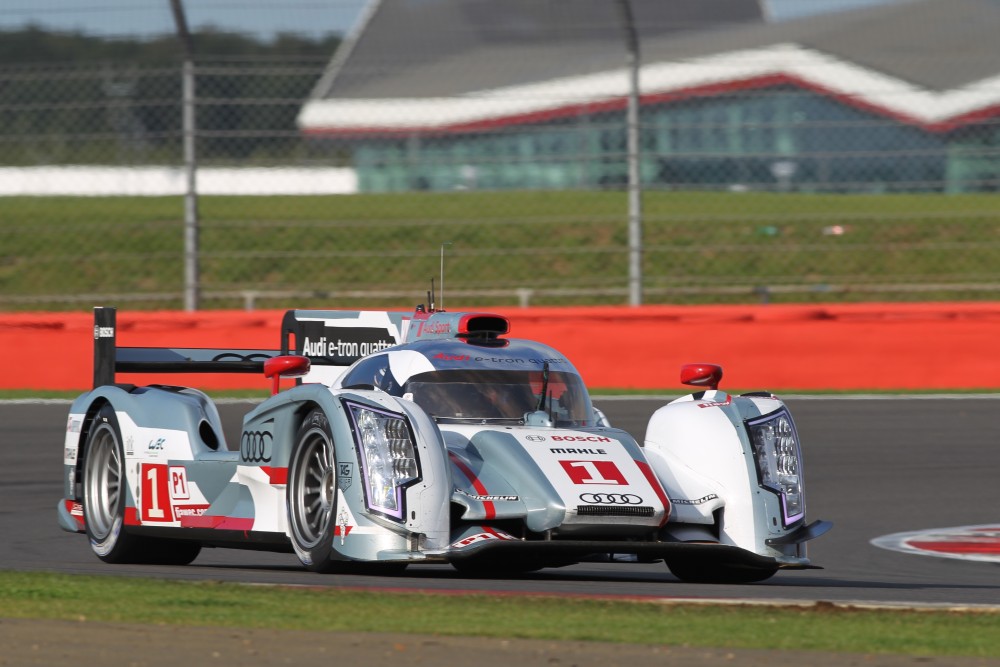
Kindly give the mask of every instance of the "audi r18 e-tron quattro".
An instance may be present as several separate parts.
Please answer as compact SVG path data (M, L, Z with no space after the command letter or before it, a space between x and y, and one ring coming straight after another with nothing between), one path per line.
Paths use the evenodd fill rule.
M509 337L509 320L493 314L444 312L420 307L413 313L369 311L289 311L283 319L280 350L133 348L116 346L115 309L95 308L95 387L72 402L67 423L64 458L64 497L58 504L59 525L67 531L86 533L95 555L105 562L190 563L205 545L293 552L313 571L397 572L410 564L449 563L461 571L500 575L567 565L592 559L662 561L684 581L752 582L766 579L780 569L809 569L805 543L830 529L828 521L807 522L800 442L791 414L782 401L767 392L732 395L718 388L722 368L709 364L684 365L681 380L697 389L652 413L643 444L611 425L593 405L582 378L568 359L546 344ZM245 415L238 442L227 442L214 401L198 389L157 384L138 386L116 383L118 372L253 372L272 379L275 392ZM293 387L279 392L280 377L299 377Z

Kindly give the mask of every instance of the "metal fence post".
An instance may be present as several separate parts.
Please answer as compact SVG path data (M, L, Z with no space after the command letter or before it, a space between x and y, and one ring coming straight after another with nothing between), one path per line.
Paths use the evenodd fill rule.
M627 59L629 79L629 88L627 112L628 217L629 269L629 305L637 306L642 304L642 229L640 151L640 112L639 81L640 61L639 42L634 23L630 0L619 0L618 4L627 52Z
M187 26L182 0L170 0L178 35L183 47L184 55L182 82L182 118L183 152L186 182L184 208L185 219L184 230L184 307L186 311L196 311L199 306L199 228L198 221L196 140L195 91L195 76L192 41Z

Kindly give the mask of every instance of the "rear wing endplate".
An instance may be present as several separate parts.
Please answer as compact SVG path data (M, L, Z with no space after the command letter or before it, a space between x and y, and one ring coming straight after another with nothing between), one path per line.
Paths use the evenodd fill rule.
M94 312L94 387L115 384L117 372L180 373L264 373L264 360L281 355L278 350L130 347L118 347L116 343L116 309L112 307L95 307Z

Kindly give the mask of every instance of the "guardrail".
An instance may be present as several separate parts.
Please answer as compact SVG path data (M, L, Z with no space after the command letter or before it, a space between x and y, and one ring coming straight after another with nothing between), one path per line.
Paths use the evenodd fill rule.
M787 391L1000 390L1000 364L988 354L1000 337L1000 302L967 303L853 304L535 308L490 308L511 320L511 336L546 342L574 362L589 386L679 394L687 392L679 383L679 366L689 362L714 362L725 367L722 389ZM19 362L0 378L0 389L85 389L92 380L93 318L89 310L65 313L17 313L0 315L0 349L15 350ZM122 310L118 314L117 331L122 345L196 348L226 346L254 349L274 347L279 338L283 310L178 312L170 311L145 312ZM263 376L208 376L188 378L170 376L169 382L208 389L267 388ZM136 384L165 381L163 377L137 375L121 379Z

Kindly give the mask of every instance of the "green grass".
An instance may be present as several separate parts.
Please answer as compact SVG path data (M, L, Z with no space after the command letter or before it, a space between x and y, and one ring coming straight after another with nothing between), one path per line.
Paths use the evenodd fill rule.
M316 588L261 587L227 583L201 583L39 573L0 572L0 617L154 624L339 631L383 631L389 618L393 631L405 633L594 641L734 648L774 649L943 656L995 656L1000 654L1000 613L885 611L833 608L830 604L807 607L737 607L552 596L503 596L390 592L329 587L318 579Z
M462 306L515 305L517 289L542 290L531 298L534 304L624 303L628 271L626 197L620 192L480 192L291 197L201 197L201 282L206 293L247 290L296 290L295 307L413 307L440 269L440 248L447 241L447 285L450 291L502 291L497 294L461 296ZM649 192L644 195L644 277L648 303L755 302L763 298L757 289L769 287L771 301L931 300L949 298L994 298L1000 279L1000 207L996 195L821 195L750 193ZM24 301L49 295L138 294L147 298L126 304L132 308L178 307L183 283L183 203L180 197L10 198L0 208L0 308L73 308L80 302ZM206 307L242 308L243 300L237 295L206 298ZM289 297L258 301L258 307L289 307ZM825 233L838 224L847 231L841 236Z

